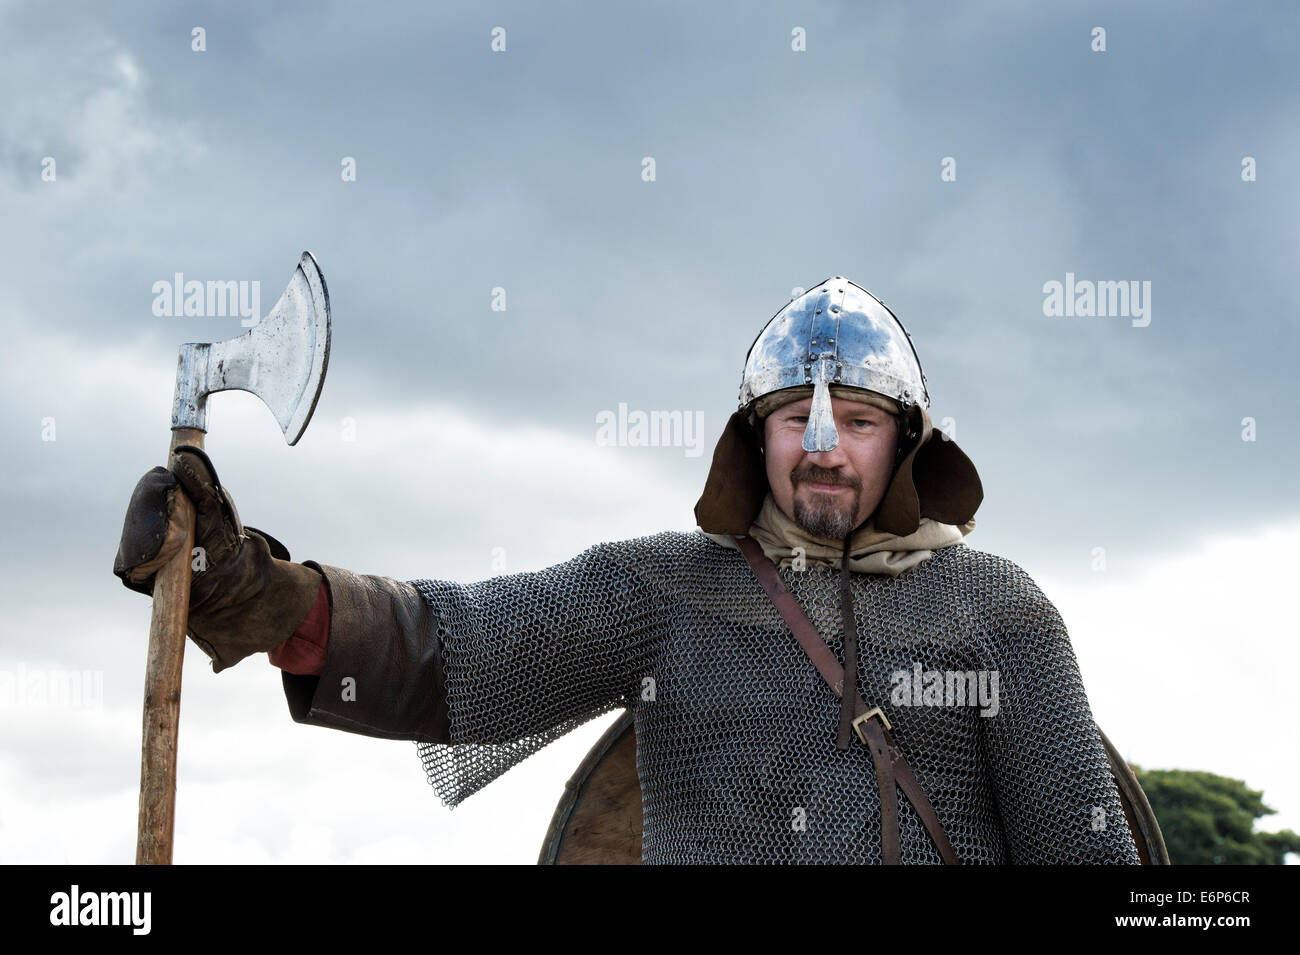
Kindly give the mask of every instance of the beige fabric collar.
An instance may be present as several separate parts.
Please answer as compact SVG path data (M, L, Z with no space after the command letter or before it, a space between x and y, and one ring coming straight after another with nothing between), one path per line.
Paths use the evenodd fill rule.
M972 519L961 525L944 524L922 517L916 531L906 537L875 530L873 520L869 520L854 532L850 547L849 569L854 572L896 576L928 559L936 549L963 543L963 538L973 530L976 522ZM794 550L801 547L803 560L808 564L819 563L839 569L844 544L812 537L778 508L769 490L749 533L760 545L767 556L781 569L792 564L798 558ZM700 529L702 533L724 546L739 549L732 536L709 533Z

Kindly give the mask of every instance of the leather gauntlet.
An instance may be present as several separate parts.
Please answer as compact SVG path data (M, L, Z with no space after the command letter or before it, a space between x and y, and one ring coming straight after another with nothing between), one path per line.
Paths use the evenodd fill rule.
M155 466L140 479L131 498L113 571L129 589L152 595L154 575L184 544L175 520L174 495L182 490L195 504L195 549L192 556L192 581L187 633L212 661L216 673L255 653L272 650L289 638L311 609L323 578L310 567L291 562L286 548L267 533L242 525L230 496L221 486L209 457L197 447L183 446L176 450L174 470Z

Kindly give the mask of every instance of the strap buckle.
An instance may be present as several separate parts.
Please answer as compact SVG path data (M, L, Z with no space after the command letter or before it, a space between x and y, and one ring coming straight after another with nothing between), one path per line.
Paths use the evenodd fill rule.
M862 724L866 721L873 717L879 717L884 726L888 730L892 730L892 726L883 712L879 707L872 707L871 709L852 719L851 724L858 737L864 745L869 745L867 740L862 730Z

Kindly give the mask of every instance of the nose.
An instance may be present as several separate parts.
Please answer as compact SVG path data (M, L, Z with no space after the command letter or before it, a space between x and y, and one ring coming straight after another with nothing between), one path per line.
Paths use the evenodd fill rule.
M806 452L805 456L808 462L818 467L829 470L846 468L849 463L849 459L842 442L834 448L824 451L814 451Z

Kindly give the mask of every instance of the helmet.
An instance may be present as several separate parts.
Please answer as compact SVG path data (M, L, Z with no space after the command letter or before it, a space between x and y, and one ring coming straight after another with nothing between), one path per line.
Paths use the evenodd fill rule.
M830 402L832 384L873 392L893 400L901 412L930 406L926 380L908 333L893 313L868 291L841 276L833 276L786 305L765 326L748 351L740 389L740 409L772 393L805 387L788 395L791 401L801 397L812 386L812 404L802 446L808 452L833 450L839 444Z

